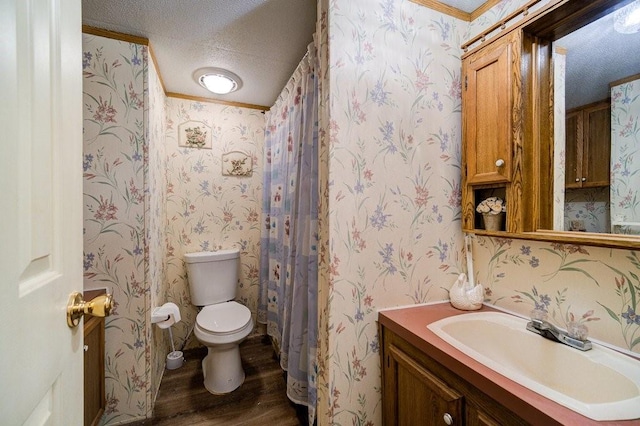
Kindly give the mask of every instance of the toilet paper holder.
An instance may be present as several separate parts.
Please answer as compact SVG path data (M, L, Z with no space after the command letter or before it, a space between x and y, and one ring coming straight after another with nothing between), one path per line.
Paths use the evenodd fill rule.
M166 365L169 370L177 369L183 365L185 361L182 351L176 351L173 339L171 326L175 324L181 320L180 309L174 302L167 302L161 306L153 309L151 313L151 323L156 325L162 329L168 329L169 333L172 351L167 356L167 360Z
M151 313L151 323L158 325L158 327L163 329L168 328L174 324L181 321L180 309L175 303L171 302L167 302L161 306L153 309Z
M85 314L98 317L105 317L109 315L114 307L114 303L112 294L105 294L97 296L88 302L84 301L82 293L78 292L72 292L69 298L67 309L67 323L70 328L74 328L78 326L81 318Z

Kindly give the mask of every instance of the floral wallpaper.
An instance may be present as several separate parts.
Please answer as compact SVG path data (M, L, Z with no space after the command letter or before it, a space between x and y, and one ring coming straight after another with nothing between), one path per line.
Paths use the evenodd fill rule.
M564 230L568 228L565 212L565 170L566 148L566 133L565 124L566 108L565 104L566 76L566 49L554 45L552 60L553 67L554 95L553 93L554 105L554 165L553 192L554 196L553 229L558 230Z
M184 253L200 251L212 251L237 247L240 251L241 268L238 301L249 307L255 319L257 313L262 189L262 154L264 143L264 116L261 111L173 98L167 98L166 140L166 206L167 228L166 257L168 290L168 299L181 307L182 321L173 328L176 346L183 346L195 324L197 309L190 302L189 290L183 258ZM202 129L209 128L212 134L212 149L178 146L178 132L182 123L199 122ZM253 167L251 176L222 176L222 155L231 151L240 151L251 156Z
M448 290L458 274L464 270L460 224L461 44L521 5L526 0L504 0L470 24L405 0L319 0L317 35L320 39L320 110L319 295L318 424L373 425L381 423L380 363L376 321L378 309L448 299ZM176 345L183 346L193 326L196 310L191 304L182 257L185 252L238 246L242 254L240 300L256 312L263 140L265 119L258 111L163 97L154 67L147 62L147 47L84 35L84 55L85 289L106 287L113 291L118 306L107 322L107 412L102 422L115 425L149 415L166 355L167 336L147 323L150 308L169 300L181 305L183 320L175 329ZM474 236L474 269L490 303L527 316L534 306L548 311L550 320L561 326L571 319L587 323L591 337L640 354L640 319L636 297L640 289L640 262L635 251ZM193 120L211 127L212 149L178 147L179 125ZM252 155L254 172L250 177L221 176L221 154L233 150Z
M565 199L564 210L564 229L590 232L605 233L610 233L610 214L609 187L603 187L601 188L567 189L564 195ZM573 220L574 224L576 220L584 225L579 229L572 229L571 224Z
M459 254L462 243L460 219L461 51L462 35L468 24L408 1L335 0L322 4L320 29L328 31L328 52L323 54L326 77L321 87L328 99L321 109L321 167L321 194L324 198L320 216L320 235L327 239L320 251L321 270L327 268L328 276L321 276L321 342L318 419L320 424L372 425L381 423L380 350L376 325L377 309L447 299L447 291L463 267Z
M448 299L448 290L459 272L466 271L462 261L462 234L460 230L460 100L461 44L526 2L504 0L470 24L404 0L320 0L318 34L329 46L321 45L320 166L320 334L318 424L371 425L381 424L381 403L379 345L376 327L377 309ZM527 316L535 305L547 311L551 320L562 327L570 318L587 324L593 338L640 354L640 318L635 295L640 291L638 252L555 244L532 241L474 237L476 279L486 287L487 302Z
M640 78L611 88L612 116L611 210L611 221L631 222L635 225L614 226L613 231L619 233L640 234L640 161L639 157L640 151Z
M148 199L149 208L145 217L145 225L146 237L149 243L148 258L149 294L150 298L146 318L150 318L150 313L154 308L167 302L169 291L167 282L165 265L166 257L166 166L167 160L165 150L166 107L166 97L154 61L149 61L146 81L148 82L148 103L145 107L145 112L148 118L148 134L149 142L147 187L149 192ZM149 327L148 341L151 347L150 406L147 416L151 413L164 371L166 360L166 354L171 351L171 343L168 331L153 327Z
M106 381L107 407L102 424L119 424L150 416L171 345L167 331L151 326L149 320L151 309L172 300L181 307L182 320L174 329L175 345L182 348L194 324L196 309L191 305L182 256L187 251L213 250L235 246L241 249L242 266L239 299L256 313L261 191L261 163L264 134L264 118L260 111L166 98L153 61L148 61L148 47L86 34L83 38L84 148L83 160L85 211L84 225L85 245L84 249L85 289L106 288L114 294L116 307L106 322ZM178 126L189 119L204 123L211 128L212 149L180 148L177 142ZM229 151L240 151L250 155L254 166L249 177L222 176L221 155Z
M474 244L474 268L478 268L476 275L477 281L485 287L486 302L526 316L535 308L545 310L553 323L564 328L569 321L578 321L586 324L591 332L589 337L640 355L640 315L636 315L639 307L637 295L640 290L640 254L635 251L521 240L476 237Z
M331 279L333 275L330 271L331 258L329 209L330 205L330 181L329 158L331 116L330 101L330 76L328 16L330 0L317 0L317 15L315 39L317 47L318 101L318 192L318 288L318 336L317 351L316 424L321 425L330 425L333 421L334 413L329 409L335 394L331 394L335 390L332 380L332 360L330 355L333 350L334 333L330 308L332 289Z
M163 108L164 98L155 68L148 66L148 47L86 34L83 38L83 54L84 150L83 156L84 196L84 289L105 288L114 295L115 308L106 320L106 344L105 365L107 406L102 421L108 425L146 417L150 412L160 379L165 353L158 350L167 343L161 338L152 342L153 332L148 321L150 307L160 293L164 280L164 232L163 207L164 201Z

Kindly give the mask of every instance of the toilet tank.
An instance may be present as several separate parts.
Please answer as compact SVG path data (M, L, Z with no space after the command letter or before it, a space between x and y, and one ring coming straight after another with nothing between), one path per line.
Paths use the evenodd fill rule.
M230 250L222 250L214 252L198 252L185 254L184 259L186 264L191 298L192 304L198 306L205 306L224 302L235 299L236 295L239 271L239 249L232 249Z

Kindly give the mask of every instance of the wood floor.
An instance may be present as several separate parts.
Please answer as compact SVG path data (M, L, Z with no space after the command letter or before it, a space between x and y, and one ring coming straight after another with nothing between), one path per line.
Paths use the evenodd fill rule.
M306 424L306 410L292 404L286 395L286 388L284 374L273 354L269 341L261 336L247 338L240 346L241 355L246 378L242 386L228 395L212 395L204 388L201 361L206 354L206 348L198 348L185 351L186 364L177 370L165 370L156 402L152 419L134 423L135 426L152 425L260 425L297 426Z

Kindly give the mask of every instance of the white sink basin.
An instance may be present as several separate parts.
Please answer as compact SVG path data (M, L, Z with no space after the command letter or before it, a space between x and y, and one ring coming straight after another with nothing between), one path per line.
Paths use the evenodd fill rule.
M594 343L592 350L584 352L544 338L525 329L527 321L509 314L493 312L477 312L450 317L430 324L428 328L441 338L470 357L512 380L558 403L594 420L623 420L640 418L640 361Z

